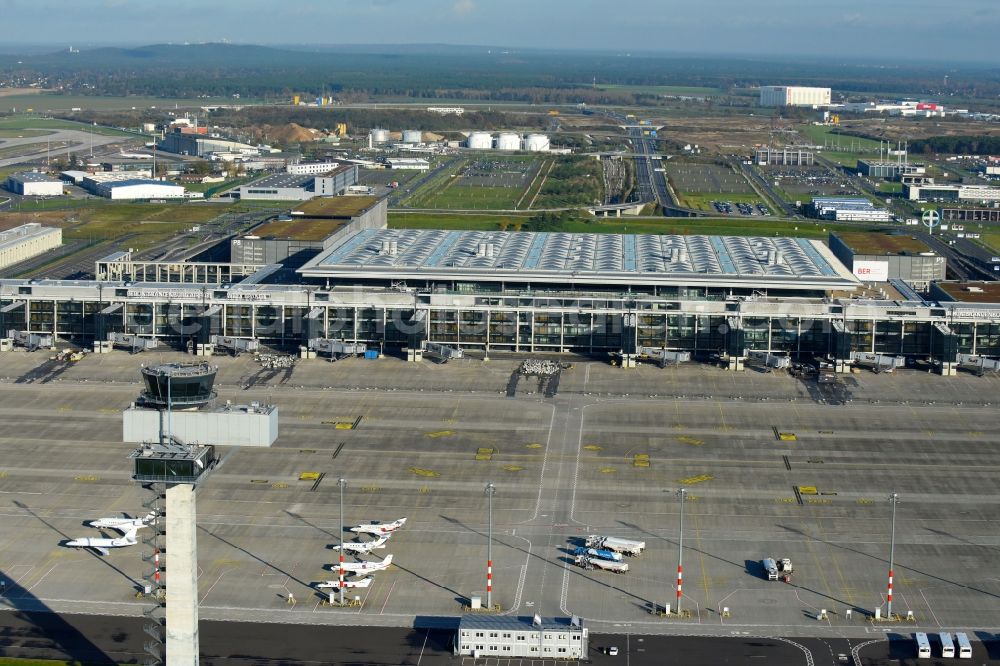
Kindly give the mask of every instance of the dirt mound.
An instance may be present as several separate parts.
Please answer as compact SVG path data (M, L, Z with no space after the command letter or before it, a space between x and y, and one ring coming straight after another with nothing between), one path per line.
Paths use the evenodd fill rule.
M288 144L308 142L318 140L324 137L325 133L319 130L307 128L301 126L295 123L291 123L284 125L262 125L257 129L261 137L269 141L286 145Z

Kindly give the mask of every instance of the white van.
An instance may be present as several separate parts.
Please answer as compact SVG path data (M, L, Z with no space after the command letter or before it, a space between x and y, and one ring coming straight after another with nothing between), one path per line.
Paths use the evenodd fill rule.
M941 632L939 635L939 639L941 643L941 656L945 658L953 658L955 655L955 649L951 634L947 632Z

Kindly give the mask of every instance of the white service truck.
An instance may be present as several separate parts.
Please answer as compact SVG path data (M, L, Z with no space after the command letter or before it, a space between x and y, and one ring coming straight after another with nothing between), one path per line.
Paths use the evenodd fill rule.
M575 557L575 564L585 569L591 570L596 568L616 573L626 573L629 569L628 563L605 560L598 558L593 558L583 555Z
M585 545L589 548L596 548L608 550L631 556L638 556L645 548L647 544L643 541L627 539L616 537L596 535L591 535L587 537Z

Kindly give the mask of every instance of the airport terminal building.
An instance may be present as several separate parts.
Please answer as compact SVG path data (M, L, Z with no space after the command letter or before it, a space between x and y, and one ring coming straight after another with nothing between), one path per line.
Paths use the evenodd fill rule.
M262 344L293 351L315 338L362 343L392 353L433 342L479 352L633 354L642 347L687 351L699 359L741 359L752 349L808 358L848 359L853 351L947 360L958 353L1000 356L1000 303L870 300L853 298L860 280L822 242L791 238L394 230L347 224L325 241L322 251L296 271L300 279L271 283L271 277L292 273L278 265L192 264L167 266L116 255L114 272L99 264L97 281L0 280L0 328L52 334L87 344L120 332L152 337L180 348L219 335L256 339Z

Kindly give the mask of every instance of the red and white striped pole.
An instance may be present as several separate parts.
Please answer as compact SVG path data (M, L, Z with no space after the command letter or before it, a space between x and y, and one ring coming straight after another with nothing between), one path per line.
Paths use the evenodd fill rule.
M684 513L684 508L686 496L686 489L682 488L677 492L680 499L680 515L679 526L678 549L677 583L676 600L676 611L679 616L681 612L682 596L683 563L683 535Z
M159 549L154 549L154 578L156 586L159 587L160 585L160 568Z
M889 498L892 505L892 516L890 545L889 566L889 576L887 594L887 619L892 619L892 597L894 558L895 526L896 506L898 499L898 493L892 493Z
M342 596L345 583L344 557L342 549L339 558L339 588L341 591L341 604L343 601Z
M493 521L492 510L493 496L496 490L494 484L488 483L485 489L485 493L488 497L489 511L488 516L488 543L487 566L487 608L492 610L492 537Z

